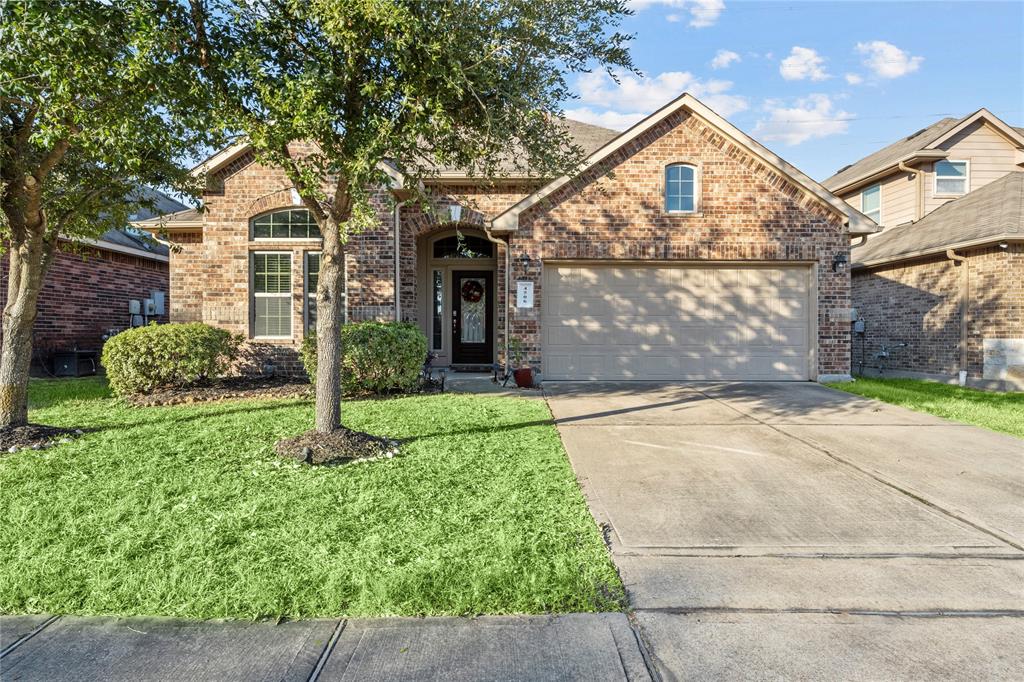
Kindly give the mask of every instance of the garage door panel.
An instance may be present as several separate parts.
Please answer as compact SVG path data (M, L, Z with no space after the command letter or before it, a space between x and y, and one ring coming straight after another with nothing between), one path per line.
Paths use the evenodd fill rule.
M545 268L543 327L545 374L550 379L741 379L756 380L807 379L809 350L809 269L805 266L792 267L602 266L573 267L560 265Z

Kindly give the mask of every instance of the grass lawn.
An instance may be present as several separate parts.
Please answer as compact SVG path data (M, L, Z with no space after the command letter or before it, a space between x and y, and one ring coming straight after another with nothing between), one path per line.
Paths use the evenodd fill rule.
M405 440L400 457L333 468L314 468L280 459L271 452L274 440L309 429L313 405L305 400L234 402L174 407L129 408L111 398L102 380L32 381L30 418L34 422L87 429L88 433L74 442L42 451L24 451L0 457L0 613L141 614L204 618L489 614L612 610L621 608L623 588L582 497L544 402L521 399L447 394L349 402L343 407L346 426Z
M983 391L946 384L910 379L888 378L859 378L854 382L829 384L834 388L957 421L979 426L1024 438L1024 393L999 393Z

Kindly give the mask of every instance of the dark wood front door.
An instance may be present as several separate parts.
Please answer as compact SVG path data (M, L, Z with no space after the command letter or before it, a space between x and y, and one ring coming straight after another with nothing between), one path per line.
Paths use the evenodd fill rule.
M493 271L453 270L452 278L452 364L491 364L493 360Z

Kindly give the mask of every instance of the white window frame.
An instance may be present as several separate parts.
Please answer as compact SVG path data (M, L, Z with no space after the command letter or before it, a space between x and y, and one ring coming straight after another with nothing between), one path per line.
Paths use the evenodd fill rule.
M878 218L875 222L879 225L883 225L883 211L882 188L881 183L875 183L861 189L860 196L860 209L862 213L870 218L870 214L864 209L864 194L869 190L876 187L878 188Z
M945 198L950 197L962 197L971 192L971 171L969 159L943 159L933 164L933 196ZM965 166L965 174L963 178L965 188L963 193L939 193L938 184L940 177L936 167L943 161L951 164L958 163L963 163ZM952 179L959 180L959 177L941 176L945 179Z
M255 291L255 256L260 255L287 255L289 264L290 289L294 290L294 255L292 251L286 250L271 250L267 251L251 251L249 264L250 274L250 321L251 331L250 335L253 340L291 340L294 336L294 310L293 291L282 294L259 293ZM280 298L286 296L289 302L289 324L290 334L286 336L259 336L255 333L256 321L255 298L266 297Z
M316 250L303 251L303 331L304 335L309 333L310 329L309 324L309 319L310 299L316 297L316 291L310 291L309 286L309 260L310 256L315 255L320 256L323 252Z
M702 204L701 199L701 194L702 190L701 183L701 169L700 164L683 161L673 161L664 164L661 177L662 189L661 203L663 212L669 215L694 215L700 213ZM670 210L666 208L668 197L668 187L667 172L669 167L681 166L690 168L693 172L693 210Z

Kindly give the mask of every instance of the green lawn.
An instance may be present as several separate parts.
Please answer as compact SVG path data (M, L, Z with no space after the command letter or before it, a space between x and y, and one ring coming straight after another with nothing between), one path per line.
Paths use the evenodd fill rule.
M72 443L41 451L25 451L0 457L0 613L147 614L198 618L493 614L606 610L621 608L623 589L578 487L544 402L521 399L447 394L348 402L343 416L346 426L405 440L399 458L316 469L277 458L271 450L274 440L310 428L312 403L301 400L223 403L174 407L130 408L110 398L104 382L87 380L33 381L31 421L86 429L90 432Z
M931 414L941 417L1007 433L1024 438L1024 392L1004 393L989 392L940 383L909 379L897 379L859 378L853 382L829 384L834 388Z

